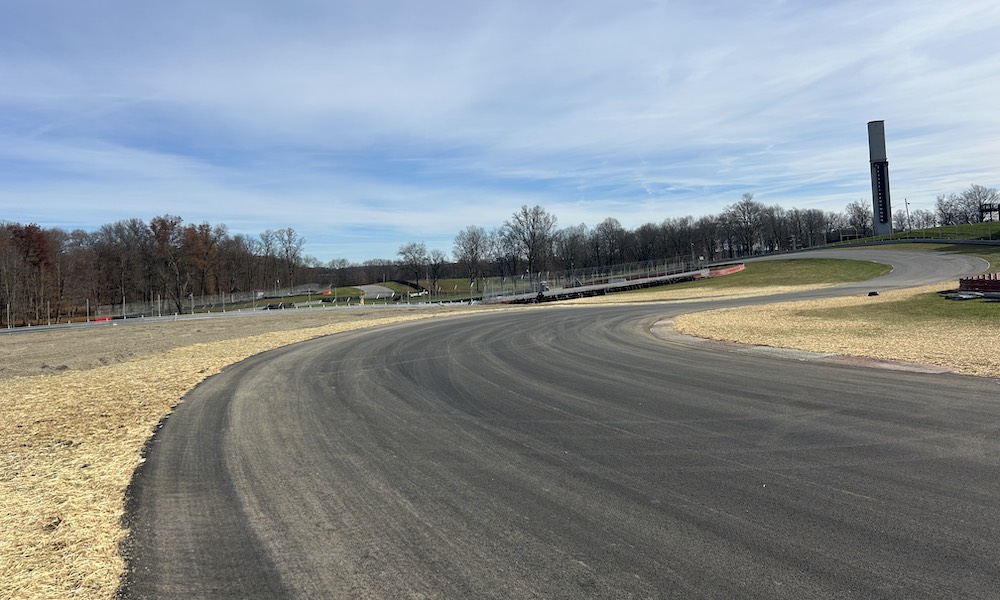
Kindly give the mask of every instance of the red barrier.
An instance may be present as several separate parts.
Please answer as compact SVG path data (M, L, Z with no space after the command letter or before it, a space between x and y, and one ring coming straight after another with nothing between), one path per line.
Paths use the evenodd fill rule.
M959 280L959 287L960 291L995 292L1000 292L1000 273L990 273L967 278L963 278Z
M738 272L745 270L745 264L740 264L722 269L710 271L709 277L715 277L722 276Z
M112 321L112 317L110 316L106 316L102 317L96 317L92 320L95 322L108 322Z

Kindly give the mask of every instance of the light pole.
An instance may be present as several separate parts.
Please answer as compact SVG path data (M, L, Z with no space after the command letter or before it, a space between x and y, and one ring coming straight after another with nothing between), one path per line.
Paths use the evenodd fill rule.
M907 227L908 231L912 232L912 226L910 218L909 210L908 209L909 205L908 200L907 198L904 198L904 204L906 209L907 223Z

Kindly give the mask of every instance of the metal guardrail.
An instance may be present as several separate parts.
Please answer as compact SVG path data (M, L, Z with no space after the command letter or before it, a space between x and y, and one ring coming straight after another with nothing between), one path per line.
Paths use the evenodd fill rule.
M552 299L577 295L591 295L597 290L605 291L645 285L651 282L665 282L670 280L691 277L705 266L693 261L653 261L605 267L533 273L528 272L518 277L494 277L484 279L483 286L483 303L510 303Z

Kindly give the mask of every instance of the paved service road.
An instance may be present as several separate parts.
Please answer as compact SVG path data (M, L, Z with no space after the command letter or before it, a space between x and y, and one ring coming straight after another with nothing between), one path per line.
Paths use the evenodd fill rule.
M714 351L648 334L654 322L693 305L619 307L547 307L436 320L315 340L251 358L194 389L156 437L131 490L128 598L992 598L1000 587L1000 380L867 369Z
M370 285L357 286L359 287L368 299L389 298L394 297L395 293L392 289L381 285L370 284Z

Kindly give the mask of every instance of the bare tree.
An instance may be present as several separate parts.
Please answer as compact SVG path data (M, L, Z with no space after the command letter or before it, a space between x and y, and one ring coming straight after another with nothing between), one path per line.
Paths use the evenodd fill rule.
M963 218L963 210L961 204L961 198L956 194L952 193L947 195L938 195L935 202L935 209L937 224L943 226L960 224L968 221Z
M506 227L492 228L488 233L489 251L490 260L494 263L496 274L500 276L512 275L517 273L520 260L516 243L510 230Z
M634 232L634 246L635 256L638 261L651 261L662 257L662 232L659 226L653 223L645 223L637 228Z
M400 263L407 273L413 275L413 283L419 287L420 275L427 263L428 257L426 247L423 242L410 242L405 244L401 245L397 253L400 258Z
M787 211L778 205L764 207L762 214L762 241L765 251L772 252L788 249L794 235L793 231L789 226L789 220Z
M154 265L157 280L167 296L167 300L173 303L177 313L183 313L185 300L190 292L190 274L186 268L182 252L182 239L183 233L180 216L164 215L153 218L150 222L149 226L152 232Z
M832 211L827 211L823 213L823 233L826 241L831 241L835 239L834 236L848 227L848 220L846 214L842 212Z
M661 226L663 249L663 257L672 259L685 258L693 261L695 256L695 236L694 221L692 217L686 216L677 218L665 219Z
M485 229L475 225L469 225L456 236L453 247L453 255L456 261L463 266L467 277L470 282L474 282L482 275L483 265L488 253L488 237Z
M362 263L360 276L364 281L369 283L379 281L383 282L389 277L389 273L394 271L397 265L393 260L376 258L367 260Z
M504 223L510 234L513 242L520 255L527 263L528 272L534 272L542 268L548 256L553 233L557 222L556 217L537 205L529 209L527 205L523 205L519 211L514 213L511 219Z
M254 289L253 268L256 241L242 234L238 234L232 237L224 236L219 243L219 252L218 256L220 291L227 292L234 292L241 289L249 291Z
M719 246L719 222L717 218L713 216L702 216L694 222L694 234L697 253L697 257L710 261L714 260Z
M908 213L903 209L898 209L892 213L892 222L894 231L907 231L910 227L910 221L908 217Z
M749 255L753 253L761 239L764 215L764 206L753 199L753 193L744 193L740 201L726 208L725 213L732 228L735 240L744 254Z
M219 290L222 284L219 279L219 246L228 236L228 231L225 225L213 227L206 221L198 225L189 225L184 228L182 234L183 254L192 278L192 292L197 295L214 294Z
M276 294L280 283L280 271L278 267L278 237L275 231L269 229L259 234L259 245L260 267L263 288L268 289L273 285Z
M594 250L597 264L602 265L607 265L624 262L623 257L625 249L625 230L617 219L609 217L596 226L591 233L593 240L591 245Z
M568 227L555 232L553 245L554 257L562 269L569 270L588 266L589 262L587 251L587 225L581 224Z
M962 216L964 221L970 223L981 222L987 217L982 209L986 205L997 205L1000 201L1000 192L995 188L989 188L973 183L970 187L963 191L959 197L959 206L963 214Z
M287 287L293 287L297 284L295 275L301 262L302 250L305 243L305 239L298 235L291 227L282 229L276 231L276 237L285 277L287 283Z
M856 201L846 205L845 214L847 221L846 226L853 229L861 236L871 234L873 225L873 210L871 206L861 201Z
M736 227L736 223L732 214L728 211L725 211L717 217L717 229L720 248L725 258L732 258L736 257L738 249Z
M910 217L912 228L923 229L935 227L935 216L934 212L926 209L917 209L912 211L911 212Z
M333 287L340 287L344 285L345 279L345 270L351 267L351 262L345 258L337 258L329 261L327 268L331 270L333 274L332 283Z
M804 246L809 247L825 243L825 236L827 221L826 216L822 210L816 209L808 209L804 211Z
M447 255L442 251L438 249L433 249L427 254L428 272L430 279L430 285L434 293L438 293L438 282L442 275L444 269L447 264Z
M71 232L63 247L66 254L66 283L68 290L68 295L73 303L73 308L84 310L89 301L96 300L98 286L97 279L96 256L94 250L94 235L78 229Z
M13 291L8 302L12 301L12 308L15 315L19 312L24 322L39 322L44 314L48 315L48 306L51 300L54 286L51 280L53 259L52 246L49 241L49 232L35 224L24 225L11 224L6 226L7 232L6 240L13 252L11 254L13 269L7 272L7 277L11 277Z

